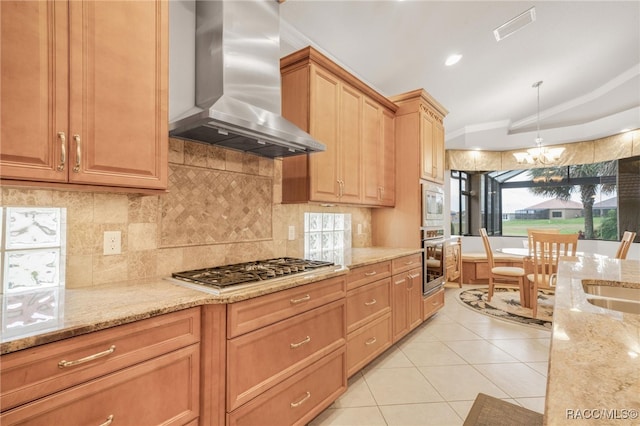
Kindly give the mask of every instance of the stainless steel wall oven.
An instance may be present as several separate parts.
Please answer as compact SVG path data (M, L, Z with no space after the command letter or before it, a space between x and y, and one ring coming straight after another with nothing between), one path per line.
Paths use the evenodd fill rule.
M422 195L422 217L421 236L423 252L423 270L424 268L423 292L424 296L430 294L438 290L444 285L445 277L445 250L444 227L445 222L444 217L444 192L442 186L431 182L424 181L421 183Z

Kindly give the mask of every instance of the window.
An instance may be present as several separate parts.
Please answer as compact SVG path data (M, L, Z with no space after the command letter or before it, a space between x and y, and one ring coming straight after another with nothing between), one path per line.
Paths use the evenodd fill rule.
M339 213L316 213L306 212L304 215L304 256L306 259L328 261L340 265L344 265L344 250L351 247L351 215Z
M59 324L61 316L60 301L64 295L65 273L66 219L66 208L19 207L0 208L0 275L2 279L3 304L2 308L1 331L4 336L24 335L33 332L42 332L54 328Z
M486 172L473 175L469 172L452 171L452 212L461 210L461 195L454 201L453 185L459 186L460 176L465 176L467 180L480 183L479 201L464 213L469 217L474 217L491 235L526 236L528 228L560 228L562 233L578 233L589 239L618 240L623 231L639 227L637 210L640 203L640 156L624 159L598 163L534 169Z
M468 211L470 203L471 189L469 174L462 171L452 171L450 184L451 196L450 202L451 206L450 210L451 216L451 235L470 235L470 227Z

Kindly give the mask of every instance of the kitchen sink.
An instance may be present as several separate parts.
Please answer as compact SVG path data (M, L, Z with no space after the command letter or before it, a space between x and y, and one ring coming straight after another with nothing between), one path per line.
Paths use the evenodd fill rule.
M635 314L640 314L640 303L636 302L627 301L619 299L601 298L588 298L587 301L593 305L607 309L613 310L626 313Z
M582 286L588 302L595 306L626 313L636 314L640 314L640 287L634 288L621 286L620 283L616 283L606 284L601 282L583 281Z
M583 282L583 288L588 297L591 295L609 298L622 299L633 301L640 303L640 288L633 288L610 285L587 283Z

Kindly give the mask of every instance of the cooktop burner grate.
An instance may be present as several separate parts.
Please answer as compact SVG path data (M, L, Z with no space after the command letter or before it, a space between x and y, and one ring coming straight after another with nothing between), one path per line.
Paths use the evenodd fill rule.
M334 265L332 262L319 261L285 257L235 264L207 268L173 273L173 277L179 279L215 287L224 287L239 284L266 280L313 270L321 267Z

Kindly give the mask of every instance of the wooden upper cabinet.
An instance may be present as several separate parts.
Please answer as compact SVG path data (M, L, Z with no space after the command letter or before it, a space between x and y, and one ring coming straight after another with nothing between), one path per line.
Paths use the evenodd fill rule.
M312 48L308 47L281 59L282 89L282 112L285 117L326 145L326 151L305 156L283 158L283 191L282 198L284 203L309 202L323 202L378 206L393 204L395 173L393 157L395 150L393 128L395 105Z
M2 178L48 182L63 182L120 187L165 189L167 184L168 126L167 120L168 54L168 4L161 0L146 2L43 1L33 2L4 2L0 3L2 24L2 87L0 97L3 105L1 141L2 145L1 166Z
M344 203L357 204L362 202L361 192L362 182L362 157L361 152L363 148L362 133L362 124L363 96L360 92L345 84L341 84L338 126L339 130L338 147L338 159L339 201Z
M63 182L67 180L66 132L58 136L58 132L65 132L68 124L68 8L64 2L2 1L0 5L0 103L2 107L0 113L0 174L4 177Z
M316 137L324 143L327 148L325 152L314 154L310 162L311 176L311 192L315 200L331 202L337 201L339 194L339 184L338 157L339 153L338 142L338 124L341 89L339 80L327 73L314 67L311 70L311 96L315 101L309 109L310 117L310 127L308 131L313 133Z
M398 139L398 143L407 143L412 144L417 142L419 146L420 178L441 183L444 181L444 132L443 121L448 111L443 107L424 90L420 89L392 97L390 98L400 106L396 114L396 120L402 121L402 141ZM398 165L403 161L415 161L413 158L399 159Z

